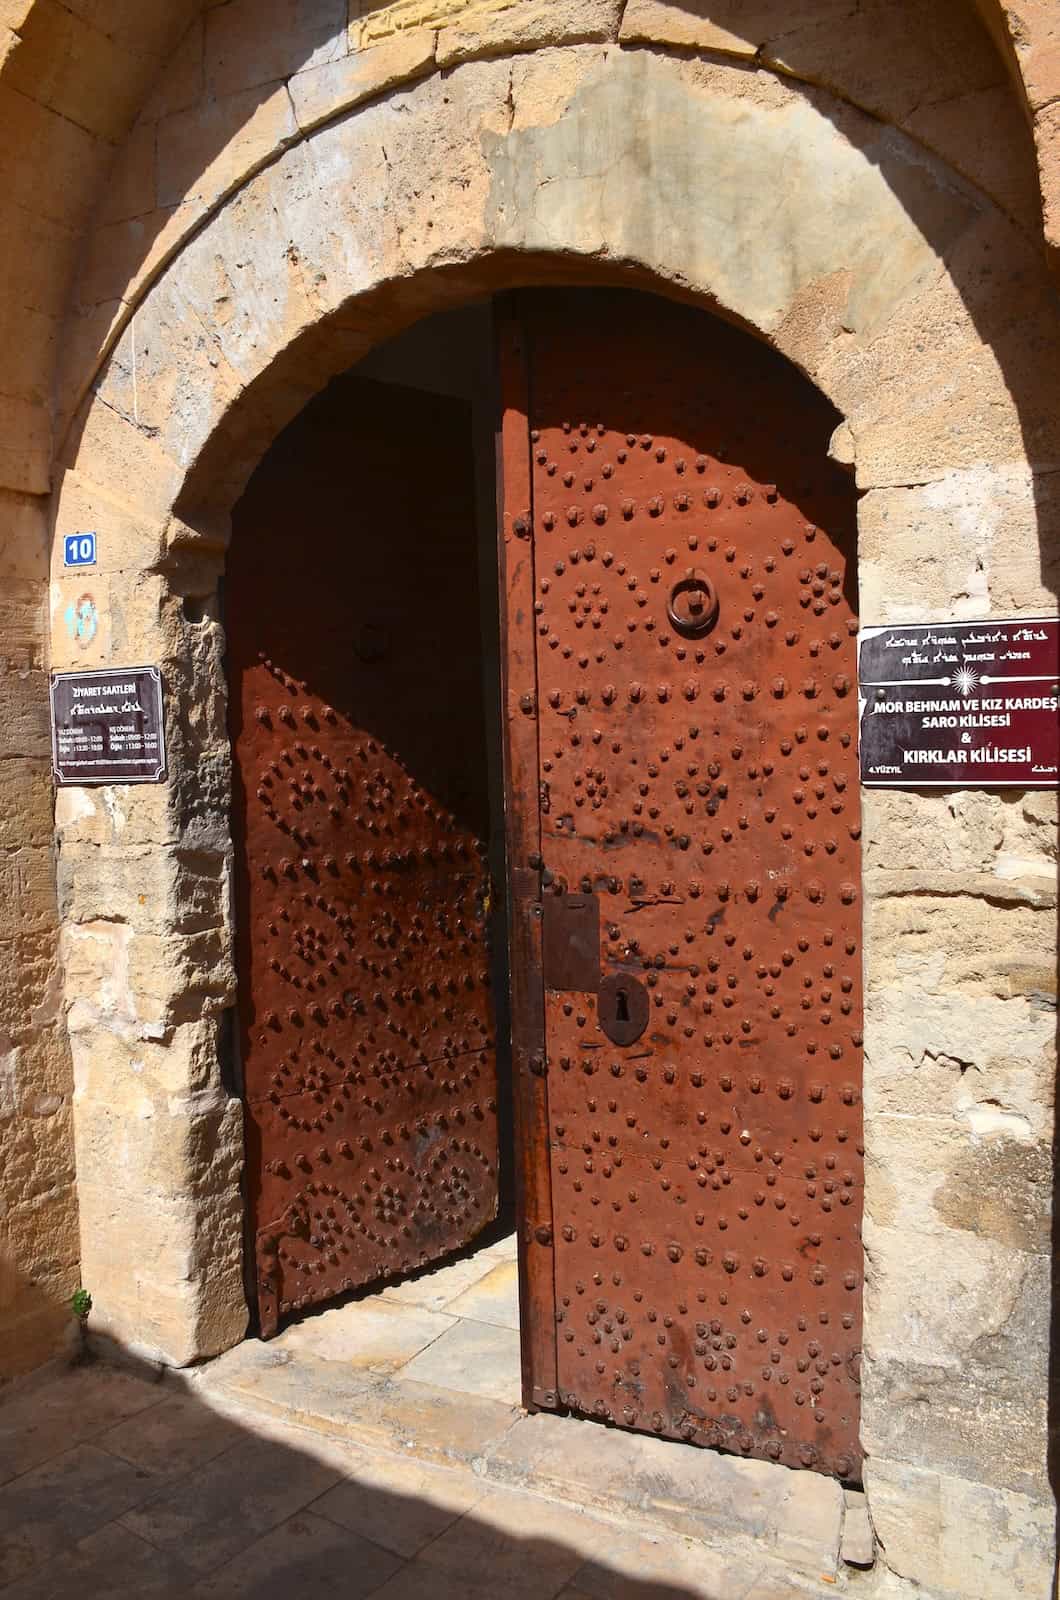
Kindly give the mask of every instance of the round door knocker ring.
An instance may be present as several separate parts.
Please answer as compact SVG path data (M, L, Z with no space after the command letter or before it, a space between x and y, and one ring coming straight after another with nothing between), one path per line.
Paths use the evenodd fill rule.
M719 599L713 585L705 575L697 571L690 571L685 578L677 582L672 589L667 606L667 614L672 627L685 637L701 637L713 628L719 616Z

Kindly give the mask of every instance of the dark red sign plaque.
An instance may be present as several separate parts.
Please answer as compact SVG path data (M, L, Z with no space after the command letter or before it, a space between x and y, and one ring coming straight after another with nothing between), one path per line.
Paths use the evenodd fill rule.
M1060 762L1060 720L1058 716L1058 681L1060 677L1060 621L1056 618L1023 618L862 628L859 640L860 756L862 783L871 787L1056 787Z
M156 666L53 673L51 683L53 769L59 786L76 785L161 782L166 773L162 676Z

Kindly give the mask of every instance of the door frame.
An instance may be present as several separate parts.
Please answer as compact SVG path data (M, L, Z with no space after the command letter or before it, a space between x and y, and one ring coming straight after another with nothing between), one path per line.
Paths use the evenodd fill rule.
M514 294L493 298L500 402L497 435L498 574L500 589L501 702L508 892L510 993L522 1397L528 1411L558 1407L552 1196L549 1152L550 1130L544 1051L545 1026L540 881L541 839L538 774L537 674L535 640L527 620L532 617L535 592L527 362L524 335L516 313Z

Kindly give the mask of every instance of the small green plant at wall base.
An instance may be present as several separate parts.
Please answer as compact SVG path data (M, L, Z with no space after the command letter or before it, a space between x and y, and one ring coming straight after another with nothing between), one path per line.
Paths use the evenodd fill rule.
M92 1296L86 1289L80 1288L72 1294L70 1304L74 1315L84 1327L92 1308Z

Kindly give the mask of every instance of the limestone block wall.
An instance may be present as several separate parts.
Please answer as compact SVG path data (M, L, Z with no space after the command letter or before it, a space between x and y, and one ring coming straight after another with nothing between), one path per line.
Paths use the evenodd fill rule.
M11 654L0 683L0 944L0 1375L33 1364L60 1344L77 1258L69 1124L72 1048L85 1273L103 1327L140 1348L181 1363L229 1345L243 1333L239 1105L232 1080L229 777L218 584L231 504L271 438L329 377L415 317L480 292L555 277L640 283L736 315L808 372L846 417L832 447L860 484L862 616L869 621L1054 610L1060 491L1057 300L1041 264L1060 190L1054 7L1037 0L865 0L716 0L243 0L76 4L14 0L0 14L0 219L5 265L0 294L0 597ZM1056 813L1052 796L870 794L865 814L868 1164L865 1430L870 1504L887 1563L901 1577L955 1597L1044 1592L1052 1526L1045 1462L1055 1029ZM64 790L57 799L58 906L52 865L43 668L160 660L170 689L171 782L158 790ZM55 570L42 631L48 552L69 526L105 528L104 558L91 583L101 627L84 649L63 622L79 583ZM61 918L62 994L53 942Z
M172 782L159 791L64 791L58 813L69 1018L77 1078L77 1139L86 1253L104 1327L175 1362L220 1348L241 1334L239 1116L225 1057L226 1014L233 1001L229 916L228 761L217 593L230 507L268 442L330 376L422 313L496 287L554 277L635 282L717 307L749 324L816 379L847 419L832 444L861 486L861 611L866 620L1041 612L1055 607L1060 419L1055 393L1060 313L1025 206L983 168L959 172L886 122L871 7L859 47L847 41L838 93L798 82L791 38L770 69L750 62L748 38L672 37L676 23L705 26L695 6L485 7L368 7L348 31L270 43L255 72L277 72L293 114L271 144L208 143L184 170L196 220L145 265L135 257L107 315L79 283L76 318L107 317L67 369L57 519L104 521L111 533L96 583L101 629L84 650L62 628L71 581L55 574L52 605L55 664L160 660L171 689ZM870 794L865 818L868 1167L865 1431L870 1505L887 1562L899 1576L956 1596L1036 1593L1050 1568L1051 1504L1044 1472L1055 975L1055 806L1052 796ZM980 35L938 51L971 63L938 83L956 143L984 94L1003 102L1004 71ZM156 154L182 131L217 116L200 77L197 100L153 115ZM206 72L222 11L236 38L240 0L207 18L192 54ZM1025 123L1009 120L1013 174L1027 151ZM802 10L801 70L816 77L810 23ZM892 116L915 118L919 92Z
M465 61L607 39L758 66L831 89L842 100L902 129L986 191L1029 235L1040 235L1039 197L1031 132L1002 58L969 0L876 0L853 17L833 0L808 0L793 10L788 0L725 0L707 5L701 0L395 0L303 0L298 6L273 0L266 20L255 0L230 0L200 8L111 166L84 242L84 256L59 354L58 427L62 437L102 357L112 349L138 300L197 226L276 152L300 141L322 120L339 115L400 82Z
M29 497L0 489L0 513L6 512L14 537L0 548L0 693L4 709L0 722L0 1385L61 1351L73 1329L67 1300L78 1282L78 1237L71 1126L71 1072L62 1019L63 995L56 940L58 920L53 876L50 758L44 649L48 552L45 509Z
M126 0L81 7L40 0L10 0L0 8L0 278L0 615L0 1226L0 1385L64 1350L73 1329L67 1301L78 1280L78 1231L71 1128L71 1072L58 963L46 671L48 663L47 596L51 534L50 496L55 371L68 295L98 183L123 142L135 112L186 23L187 4L145 6Z
M5 354L3 385L4 426L0 450L0 484L32 494L48 493L52 453L52 390L70 286L98 186L124 140L152 79L162 68L196 4L191 0L169 0L148 7L135 0L106 0L94 5L61 5L55 0L6 0L0 12L0 206L3 280L0 290L0 337Z
M1027 119L1034 135L1045 237L1055 270L1060 270L1060 14L1049 0L976 0L986 24L1010 62L1013 78L1020 85Z
M891 1566L930 1589L985 1595L1046 1593L1055 1512L1045 1473L1049 1436L1057 961L1057 805L1053 792L864 792L867 1143L865 1425L870 1503ZM861 503L859 547L863 618L890 623L920 617L1039 614L1056 609L1060 475L1012 468L951 471L930 485L872 490Z

